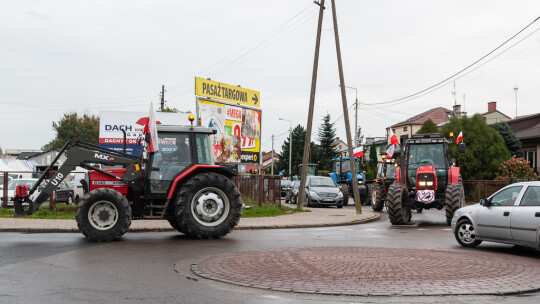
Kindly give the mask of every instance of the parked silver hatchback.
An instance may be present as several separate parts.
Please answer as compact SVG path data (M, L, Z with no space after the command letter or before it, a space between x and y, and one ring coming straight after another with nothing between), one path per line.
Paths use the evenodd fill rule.
M508 185L486 199L482 199L480 203L457 210L451 222L452 230L458 243L465 247L476 247L483 241L498 242L525 246L540 249L540 182L522 182Z

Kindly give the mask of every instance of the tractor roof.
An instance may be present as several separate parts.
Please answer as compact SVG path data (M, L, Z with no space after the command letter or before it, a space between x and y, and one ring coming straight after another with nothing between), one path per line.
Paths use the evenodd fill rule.
M426 134L417 134L413 135L411 139L407 139L406 142L408 144L417 144L436 143L446 143L448 142L446 138L444 138L441 134L437 133L428 133Z
M158 132L179 132L196 133L211 134L215 134L215 130L213 128L198 126L191 126L169 125L158 125L157 128Z

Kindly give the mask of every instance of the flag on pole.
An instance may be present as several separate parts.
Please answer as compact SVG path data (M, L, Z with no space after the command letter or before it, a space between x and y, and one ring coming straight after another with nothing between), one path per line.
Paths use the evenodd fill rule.
M146 126L145 124L144 133L149 133L150 135L150 141L147 148L147 152L151 153L157 151L158 151L159 147L158 142L158 137L157 128L154 111L153 108L153 104L151 101L149 112L148 120Z
M394 144L393 144L389 146L386 152L386 158L392 158L393 154L394 154L395 146Z
M362 157L363 155L363 146L362 146L355 148L353 151L354 158L355 157Z
M391 145L394 145L399 143L399 142L396 135L394 133L391 127L390 129L390 139Z
M463 135L461 130L456 140L456 144L460 143L458 142L461 141L463 140Z

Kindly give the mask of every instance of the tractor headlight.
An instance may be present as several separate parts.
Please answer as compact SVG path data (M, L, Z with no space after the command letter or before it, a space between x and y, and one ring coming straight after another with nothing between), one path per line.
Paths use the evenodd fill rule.
M426 186L426 182L424 181L419 181L418 184L420 187L425 187Z
M433 186L433 181L428 181L427 180L426 185L429 187Z
M422 173L417 175L417 188L430 188L434 186L435 184L435 177L433 173Z
M361 181L358 181L358 184L361 185L363 184L363 181L359 180Z

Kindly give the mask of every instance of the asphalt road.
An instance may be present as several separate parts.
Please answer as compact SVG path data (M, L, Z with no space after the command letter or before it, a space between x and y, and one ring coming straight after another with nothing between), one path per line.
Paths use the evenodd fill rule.
M414 226L402 227L391 226L384 212L380 221L360 225L304 229L247 230L234 232L219 240L191 240L178 233L127 233L120 241L108 243L89 243L80 233L44 233L40 234L0 233L0 303L384 303L432 303L442 301L446 303L540 303L539 293L522 295L506 296L384 297L354 297L285 293L232 285L200 278L191 272L190 266L216 255L254 250L291 248L340 246L344 247L357 246L393 248L454 249L468 251L472 256L488 252L503 255L531 257L533 262L540 261L538 252L500 244L484 243L474 250L460 248L445 222L443 212L426 210L421 214L413 213Z

